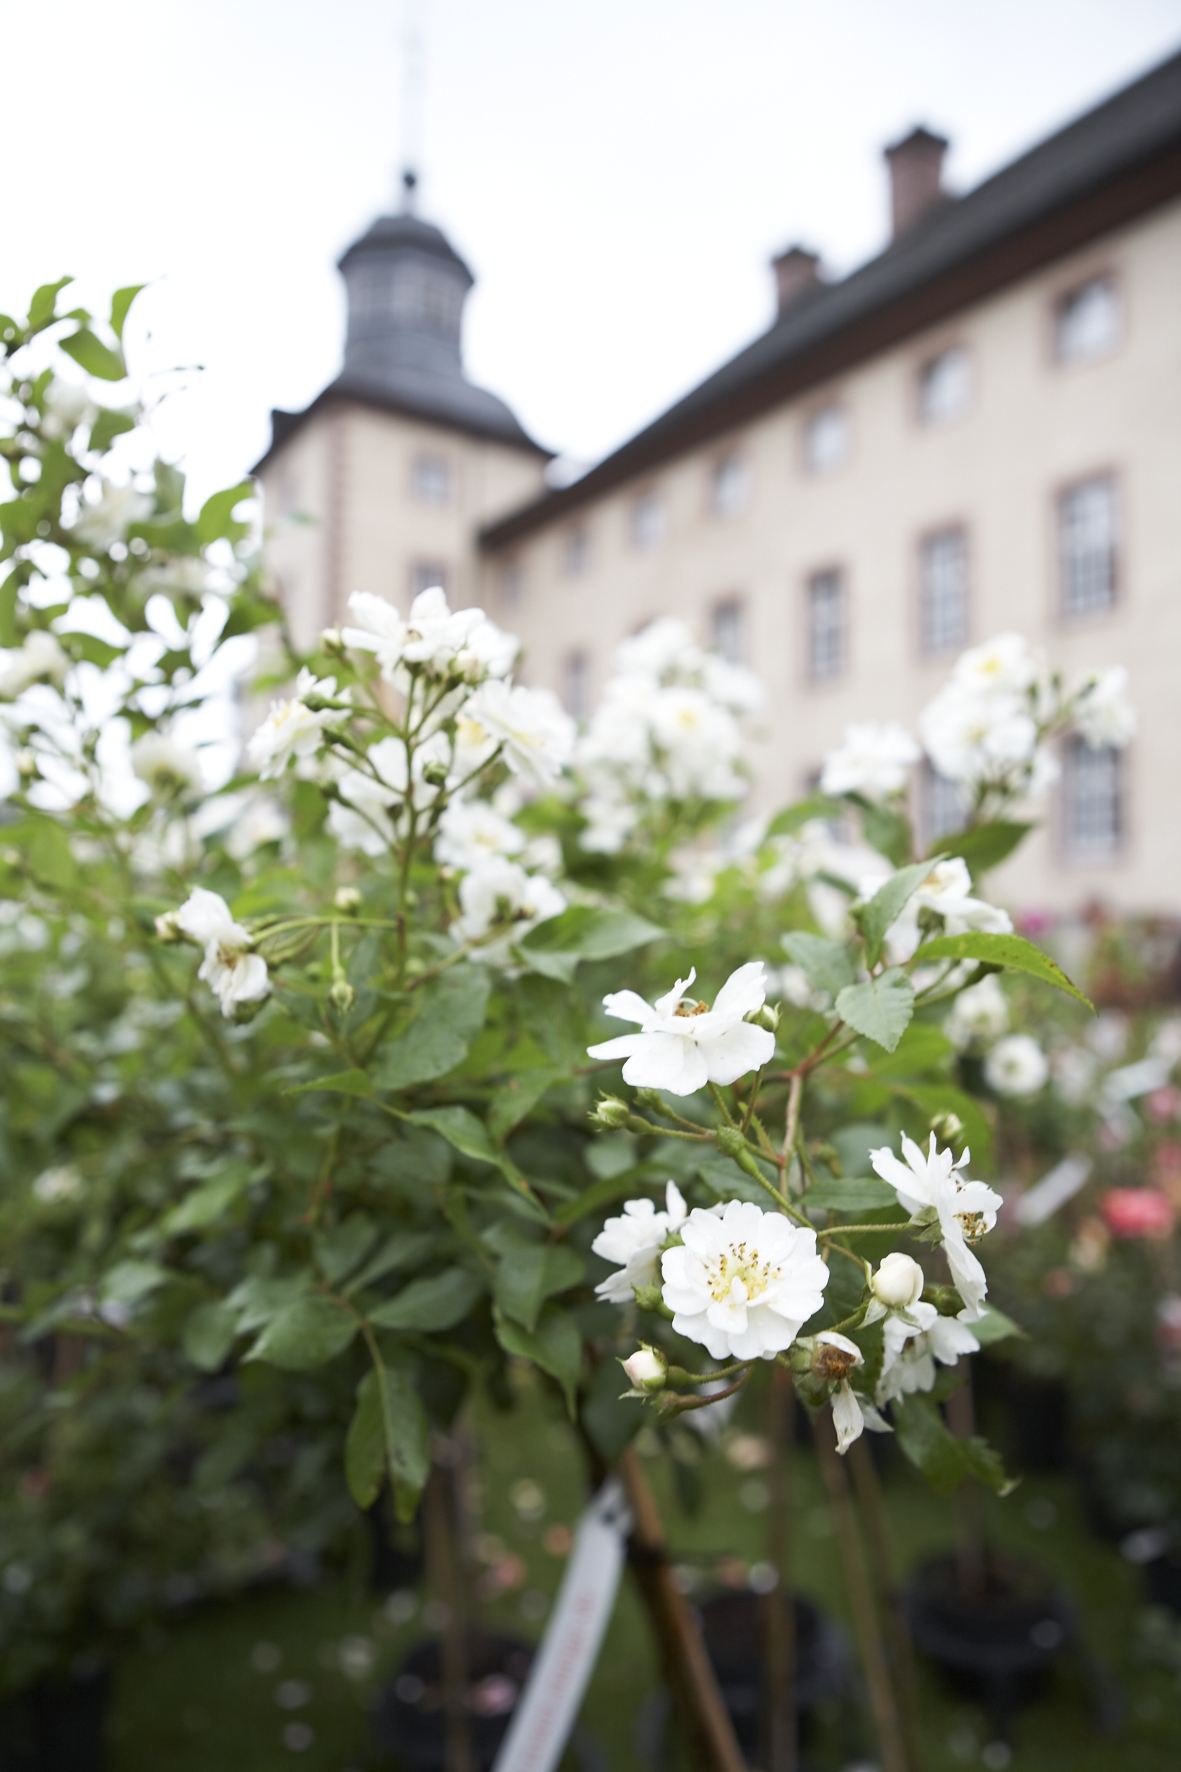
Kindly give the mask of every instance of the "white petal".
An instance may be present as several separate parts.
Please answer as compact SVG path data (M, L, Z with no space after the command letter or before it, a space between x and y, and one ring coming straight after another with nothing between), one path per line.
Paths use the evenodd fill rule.
M626 990L610 994L603 999L603 1006L607 1013L615 1018L624 1019L643 1025L654 1021L655 1015L653 1008L635 992Z
M692 967L690 973L686 979L678 979L672 989L662 997L656 1000L655 1009L658 1015L665 1017L672 1015L689 987L696 981L696 970Z
M711 1007L712 1013L739 1021L750 1012L762 1006L766 997L766 986L763 961L753 961L737 969L723 985Z
M721 1085L733 1083L738 1078L762 1067L774 1056L775 1038L769 1031L744 1022L738 1024L712 1039L700 1042L698 1048L708 1065L708 1080Z
M836 1432L838 1454L844 1454L848 1448L862 1433L864 1420L861 1408L847 1380L841 1383L833 1395L832 1402L833 1421Z
M223 939L237 929L226 901L216 894L206 889L196 887L175 916L179 927L195 940L203 943Z
M663 1089L680 1096L688 1095L703 1087L709 1079L708 1067L698 1047L690 1040L672 1034L653 1033L634 1036L636 1046L623 1069L624 1080L633 1086Z
M617 1037L598 1044L587 1049L588 1055L600 1059L628 1058L636 1051L641 1049L641 1044L649 1037L639 1033Z

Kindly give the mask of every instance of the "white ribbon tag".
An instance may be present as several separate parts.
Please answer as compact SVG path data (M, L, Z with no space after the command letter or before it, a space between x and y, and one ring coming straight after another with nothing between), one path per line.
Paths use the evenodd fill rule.
M613 1606L624 1563L626 1538L631 1526L621 1482L613 1477L600 1489L581 1518L557 1602L492 1772L553 1772L560 1759L579 1710Z

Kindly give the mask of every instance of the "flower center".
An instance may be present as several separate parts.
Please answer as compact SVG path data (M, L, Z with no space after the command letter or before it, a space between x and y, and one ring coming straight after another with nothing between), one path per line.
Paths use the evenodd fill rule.
M956 1215L961 1223L965 1240L970 1246L980 1241L986 1233L987 1228L984 1218L984 1214L980 1212L964 1212Z
M243 959L245 951L242 947L219 942L217 957L219 964L228 971L233 971Z
M722 1252L711 1262L705 1263L710 1294L716 1303L724 1303L730 1300L734 1282L739 1280L744 1302L752 1303L761 1297L778 1271L770 1261L760 1263L758 1249L748 1251L744 1242Z
M674 1015L678 1017L694 1017L707 1013L709 1006L705 1001L697 1001L692 999L682 998L674 1011Z

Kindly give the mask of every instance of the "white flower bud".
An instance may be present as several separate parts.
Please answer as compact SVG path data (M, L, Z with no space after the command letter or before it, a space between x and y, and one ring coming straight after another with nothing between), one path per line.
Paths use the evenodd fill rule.
M360 909L362 902L362 894L356 887L342 886L334 893L334 906L337 910L347 914L352 914Z
M919 1263L906 1253L895 1251L885 1257L870 1280L870 1288L880 1303L891 1309L907 1309L921 1297L926 1277Z
M179 923L176 912L169 912L155 917L155 928L157 937L163 942L171 944L177 943L184 939L184 934Z
M640 1348L622 1363L625 1371L634 1389L638 1391L655 1392L664 1388L667 1377L667 1360L663 1353L647 1344L642 1344Z

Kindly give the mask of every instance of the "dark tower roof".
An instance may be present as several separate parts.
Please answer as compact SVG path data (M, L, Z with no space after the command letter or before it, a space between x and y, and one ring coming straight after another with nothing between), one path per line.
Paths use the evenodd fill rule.
M543 454L501 398L469 382L463 369L461 337L463 307L475 277L439 229L408 211L378 218L337 262L346 285L348 316L344 361L340 376L303 413L272 412L272 450L286 440L311 412L334 397L344 397Z

